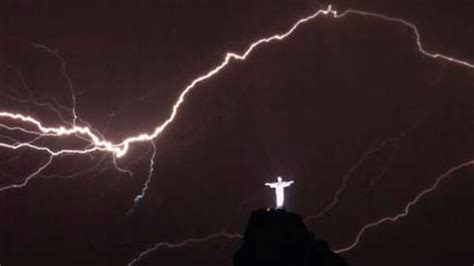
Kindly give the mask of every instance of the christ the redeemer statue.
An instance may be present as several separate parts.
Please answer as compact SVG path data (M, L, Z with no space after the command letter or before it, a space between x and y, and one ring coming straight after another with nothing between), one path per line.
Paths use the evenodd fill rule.
M282 179L283 178L279 177L277 178L278 182L272 183L265 183L265 185L275 189L276 195L276 208L279 209L283 208L284 202L284 188L288 187L294 182L292 181L282 181Z

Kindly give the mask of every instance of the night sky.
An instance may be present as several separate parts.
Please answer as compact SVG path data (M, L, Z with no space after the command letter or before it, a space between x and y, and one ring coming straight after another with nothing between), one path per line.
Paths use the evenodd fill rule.
M245 61L233 61L216 75L196 86L188 95L176 119L154 142L156 149L153 174L144 198L134 206L134 198L141 192L149 170L153 147L150 142L134 144L125 156L116 160L118 166L133 172L133 176L116 169L111 154L103 152L55 157L53 163L23 187L0 191L0 265L126 265L143 251L159 242L178 243L190 238L201 238L220 232L243 233L251 210L274 205L274 192L263 185L279 176L296 181L287 191L287 209L306 217L318 214L331 203L345 179L345 189L340 192L338 202L320 217L306 220L307 227L336 250L350 245L365 224L401 213L409 202L451 168L474 159L474 69L440 59L434 59L419 52L413 31L401 24L353 14L338 19L321 16L300 27L287 39L258 47ZM0 0L0 111L28 114L50 127L69 126L61 120L72 121L69 76L77 99L78 123L102 132L108 140L119 142L129 136L151 131L166 119L184 87L223 61L227 50L242 54L253 41L288 30L297 20L331 4L341 13L348 8L378 13L407 20L418 26L424 49L474 63L474 3L470 0L441 1L425 0L398 1L356 0L326 2L265 0L223 1L158 1ZM352 265L414 266L469 265L474 264L474 168L471 164L454 172L410 209L410 214L394 223L388 222L365 232L357 246L341 255ZM178 248L159 248L143 257L137 265L230 265L241 240L220 237ZM19 184L49 159L46 153L26 148L18 150L0 148L0 187ZM79 138L41 138L36 144L57 149L86 147ZM26 141L29 135L0 127L0 142ZM25 125L1 117L0 124L12 126ZM66 68L64 74L60 58L52 54L54 49L64 61Z

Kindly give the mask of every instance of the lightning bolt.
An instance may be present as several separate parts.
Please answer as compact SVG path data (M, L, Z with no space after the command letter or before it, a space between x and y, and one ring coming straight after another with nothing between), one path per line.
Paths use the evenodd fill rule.
M417 124L409 128L401 131L398 136L387 138L382 141L376 146L371 148L364 152L357 162L353 165L341 179L341 185L335 193L331 202L323 208L320 212L316 214L310 215L304 218L304 221L307 222L314 219L318 219L324 216L324 215L338 204L341 194L345 191L347 182L350 177L354 175L357 170L363 165L365 161L382 150L388 145L393 145L393 150L389 158L378 175L374 176L370 181L370 185L374 186L376 181L384 176L387 170L392 163L395 159L398 150L398 146L401 138L405 137L408 133L418 127L418 124Z
M129 261L128 266L132 266L141 261L144 257L160 248L180 248L192 244L208 242L215 239L225 238L230 239L241 239L243 236L240 234L233 234L226 232L219 232L221 233L212 234L204 237L198 238L190 238L177 243L161 242L157 243L152 247L142 252L135 258L130 262Z
M72 79L68 73L66 67L66 62L63 57L62 58L57 50L53 50L43 45L39 44L32 45L36 48L45 50L47 52L53 55L59 60L61 64L61 68L63 76L66 78L71 95L72 105L71 112L72 110L73 121L73 125L76 125L76 122L78 118L77 111L76 112L77 101L74 87L73 86Z
M0 192L6 191L7 190L21 188L27 185L31 179L38 175L39 174L51 164L53 160L53 156L49 156L49 159L35 171L25 178L23 182L19 184L14 184L7 186L2 187L0 188Z
M149 166L149 170L147 178L143 186L140 194L136 196L134 200L134 204L133 208L129 210L128 214L131 214L142 200L145 196L147 191L155 169L154 168L156 153L156 146L154 142L151 142L152 148L153 148L152 153L150 160Z
M466 61L438 53L433 53L424 49L418 29L414 24L399 18L394 18L376 13L349 9L340 14L330 6L326 9L321 9L310 15L299 20L290 27L290 29L283 33L260 39L250 45L243 53L239 54L232 52L228 52L221 63L206 73L191 81L182 91L177 100L174 104L170 115L163 123L155 128L152 133L141 133L137 135L126 138L121 143L113 143L93 132L92 128L85 126L78 126L73 123L73 127L49 127L45 126L38 120L30 116L18 113L4 112L0 112L0 118L9 118L35 126L41 134L55 134L57 137L75 135L75 134L83 136L89 140L91 147L83 149L66 149L54 151L46 147L23 143L18 145L11 145L2 143L0 147L11 149L30 148L35 150L48 152L52 156L69 153L76 154L85 154L97 151L111 152L118 157L123 157L128 151L131 143L150 141L158 137L175 119L188 93L200 83L216 75L232 61L242 61L248 58L258 47L271 42L284 40L293 33L302 25L322 15L327 15L337 18L342 18L348 15L353 14L378 18L386 21L399 23L410 28L413 32L416 38L418 49L421 53L432 58L445 60L474 69L474 65ZM36 46L56 55L61 58L56 51L38 45ZM75 110L76 99L73 96L74 123L78 116ZM65 61L61 59L63 72L65 72ZM69 76L68 81L70 86L71 92L74 92Z
M303 221L307 222L314 219L318 219L322 217L330 210L338 204L339 198L342 193L346 188L347 181L363 164L369 157L381 151L387 144L392 143L396 143L397 139L392 138L388 138L381 143L377 146L366 151L362 155L359 159L349 170L342 178L341 185L334 195L332 201L322 209L319 213L305 217ZM385 169L391 163L390 159L384 168Z
M474 166L474 159L460 164L456 166L451 168L441 175L437 177L435 181L432 185L427 188L423 190L418 194L410 201L409 201L401 212L393 216L388 216L367 224L363 226L356 236L355 240L352 243L345 247L334 251L337 253L341 253L346 252L351 250L359 244L361 239L365 232L380 225L390 222L396 222L405 217L409 215L410 211L417 203L428 195L436 190L441 182L449 177L454 173L462 169L470 166Z

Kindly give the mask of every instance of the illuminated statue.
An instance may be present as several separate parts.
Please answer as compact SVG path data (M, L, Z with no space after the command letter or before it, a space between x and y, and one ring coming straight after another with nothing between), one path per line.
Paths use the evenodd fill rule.
M284 188L288 187L294 182L292 181L287 181L289 182L284 181L283 182L281 177L278 177L278 182L272 183L265 183L265 185L275 189L276 195L276 208L278 209L283 208L284 200Z

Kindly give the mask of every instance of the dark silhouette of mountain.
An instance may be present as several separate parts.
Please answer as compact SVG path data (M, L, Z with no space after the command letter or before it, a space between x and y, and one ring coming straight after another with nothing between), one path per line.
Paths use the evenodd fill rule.
M347 263L338 255L332 252L324 241L314 239L313 233L308 230L303 222L302 217L295 213L289 212L283 209L261 209L253 211L246 229L241 248L234 254L234 266L322 266L347 266Z

